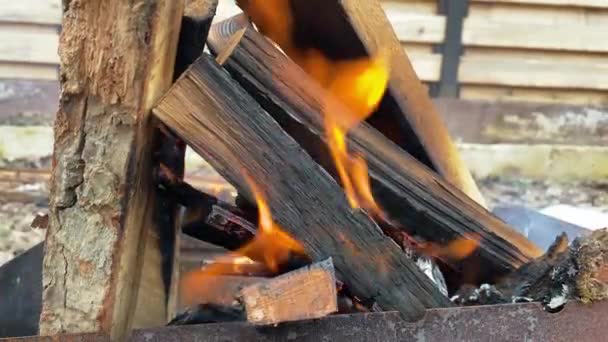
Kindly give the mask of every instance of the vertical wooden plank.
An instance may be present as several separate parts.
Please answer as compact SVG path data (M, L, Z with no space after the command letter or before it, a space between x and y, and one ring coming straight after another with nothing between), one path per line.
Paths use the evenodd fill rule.
M149 109L172 83L177 41L183 12L183 1L165 0L144 0L136 2L109 0L103 2L73 0L64 2L64 18L60 43L61 75L62 94L55 124L55 144L49 221L43 266L43 306L40 321L40 334L51 335L63 333L100 332L111 334L113 340L122 341L132 325L148 235L153 223L151 210L155 194L151 174L151 154L155 136ZM160 311L150 304L150 320L160 325L165 322L164 307Z

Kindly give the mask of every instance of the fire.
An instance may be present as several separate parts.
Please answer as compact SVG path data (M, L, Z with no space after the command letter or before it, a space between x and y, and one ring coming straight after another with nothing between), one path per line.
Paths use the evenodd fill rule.
M256 201L259 214L259 221L258 230L254 239L242 248L227 255L218 258L211 264L199 270L191 272L184 277L181 282L181 289L184 305L196 304L198 298L208 298L210 293L222 292L218 288L223 286L222 282L212 276L242 274L258 261L262 263L269 270L274 273L278 272L281 265L289 261L290 257L294 255L306 255L303 246L285 232L281 228L273 219L268 204L259 188L247 177L251 189Z
M466 234L463 236L455 239L442 246L432 243L427 243L421 246L420 251L425 255L446 261L456 261L464 259L471 255L479 246L480 237L475 234Z
M346 139L348 132L370 116L376 108L384 95L389 79L388 68L383 58L362 58L357 60L334 62L330 68L331 74L322 85L330 92L328 96L332 96L348 109L347 113L331 106L335 102L328 101L324 109L325 128L327 141L350 206L354 208L364 208L380 214L380 209L374 200L371 190L367 164L361 156L353 155L349 152Z
M352 129L365 120L377 109L387 89L390 75L387 54L382 50L375 56L346 60L333 60L317 49L299 47L293 38L294 18L292 17L289 0L237 0L237 4L249 17L261 33L273 41L298 65L327 91L327 98L323 110L326 140L349 204L353 208L362 208L387 222L390 222L374 198L371 187L367 162L362 156L355 154L348 150L347 136ZM475 251L480 241L475 236L464 236L442 246L433 243L421 244L419 251L426 255L442 259L457 260L464 259ZM267 228L271 231L273 226L268 212ZM262 204L260 214L268 211ZM261 225L265 218L260 215Z
M324 111L326 138L348 201L351 207L367 209L377 214L381 212L372 195L366 161L360 156L352 155L348 150L346 137L350 130L370 116L377 107L383 97L388 84L389 76L388 67L385 59L379 56L337 61L332 60L316 49L312 48L303 49L296 46L292 38L294 20L287 0L241 0L236 2L250 18L260 32L272 40L297 64L328 91L328 96L338 100L347 111L337 108L332 108L332 101L327 101Z

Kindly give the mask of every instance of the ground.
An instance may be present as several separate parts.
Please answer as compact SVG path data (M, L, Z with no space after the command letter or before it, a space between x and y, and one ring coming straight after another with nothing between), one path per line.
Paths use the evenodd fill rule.
M582 183L561 183L515 178L494 178L477 180L481 190L491 207L499 205L522 205L532 208L539 209L558 204L567 204L579 207L591 208L608 214L608 182ZM8 261L44 239L45 230L30 228L31 223L37 213L46 213L48 204L46 197L48 193L48 186L45 182L22 183L9 182L0 180L0 265ZM49 168L49 158L23 160L0 164L4 168ZM189 170L190 173L215 178L208 169ZM22 195L17 197L15 193Z

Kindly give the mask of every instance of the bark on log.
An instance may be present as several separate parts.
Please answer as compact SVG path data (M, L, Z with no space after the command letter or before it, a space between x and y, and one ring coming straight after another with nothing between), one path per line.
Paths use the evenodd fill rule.
M456 275L451 277L451 288L458 288L472 266L468 263L475 263L478 257L482 263L475 265L473 280L486 281L511 271L542 254L541 250L512 228L508 226L447 182L440 179L430 170L385 138L368 124L362 124L350 134L351 148L368 160L374 195L387 214L410 233L430 241L445 243L469 233L476 234L482 238L478 254L457 264ZM226 35L240 24L236 21L226 21L213 26L209 39L210 47L224 47L218 59L233 76L293 138L297 140L318 163L335 176L334 164L324 142L323 107L330 99L322 89L299 68L256 31L248 28L234 35L231 42L226 42Z
M395 33L378 0L289 0L289 13L279 13L278 15L293 17L291 36L295 46L300 50L318 49L333 60L342 60L378 54L380 51L388 53L391 76L391 84L379 108L368 121L384 134L416 158L435 170L447 180L483 206L485 202L476 184L449 135L446 126L431 102L430 96L418 78L406 53ZM240 0L240 6L247 12L248 6L259 7L259 2Z
M152 106L169 87L172 81L180 25L183 12L183 1L153 0L135 3L113 0L102 1L65 1L60 48L62 96L55 124L55 141L49 222L43 267L43 305L39 330L44 336L63 333L102 332L110 334L114 340L123 340L134 323L134 316L140 283L154 288L163 287L159 266L152 275L142 271L144 251L154 247L148 241L154 239L150 229L153 225L152 210L155 199L151 157L154 144L154 127L149 113ZM139 326L166 322L164 292L156 296L145 296L148 320ZM156 247L153 255L160 260L160 253Z
M354 294L362 298L374 298L383 309L396 309L408 318L416 318L424 313L425 308L452 305L405 254L374 223L364 212L351 210L341 189L280 127L273 119L208 56L204 56L179 80L154 110L156 115L180 136L253 203L253 196L245 178L244 171L262 187L270 209L277 223L300 242L315 261L333 257L339 278L349 285Z

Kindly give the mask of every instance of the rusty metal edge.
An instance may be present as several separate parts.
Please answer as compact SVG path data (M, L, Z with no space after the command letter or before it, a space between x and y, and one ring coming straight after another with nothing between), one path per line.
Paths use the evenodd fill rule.
M414 323L404 322L396 312L331 316L321 319L261 328L244 323L231 323L161 328L135 331L132 336L131 342L216 341L290 341L295 342L312 341L388 341L386 342L411 340L422 341L558 341L603 341L608 333L608 301L592 305L571 304L560 312L552 314L544 311L540 305L535 303L469 307L429 310L424 319Z
M66 335L46 336L36 336L24 337L12 338L0 339L1 342L112 342L108 335L92 333L85 333L83 334Z
M494 342L509 341L587 341L592 342L604 340L608 334L608 301L591 305L571 304L558 313L546 313L539 304L534 303L499 305L428 310L424 319L416 322L406 322L395 312L329 316L321 319L284 324L273 327L258 327L245 323L225 323L137 330L131 335L130 342L157 342L258 341L262 342L273 341L313 342L322 341L347 341L351 342L376 341L392 342L409 340L424 341L490 341ZM1 342L107 342L111 340L106 336L97 334L82 334L61 336L0 339Z

